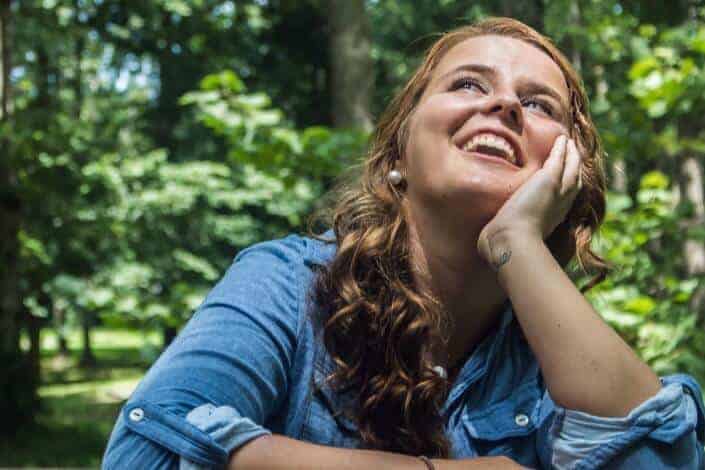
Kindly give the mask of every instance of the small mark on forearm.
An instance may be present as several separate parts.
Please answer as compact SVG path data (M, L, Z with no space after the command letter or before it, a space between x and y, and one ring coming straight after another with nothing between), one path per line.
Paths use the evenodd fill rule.
M502 266L508 262L511 256L511 250L507 249L507 250L502 252L500 256L498 261L495 264L495 269L498 270Z

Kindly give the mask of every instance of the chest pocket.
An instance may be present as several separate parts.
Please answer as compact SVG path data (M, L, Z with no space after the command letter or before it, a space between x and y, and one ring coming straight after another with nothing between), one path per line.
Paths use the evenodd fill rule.
M534 380L520 388L507 399L475 411L469 411L462 417L461 424L469 448L474 449L478 456L507 456L521 464L535 467L539 464L536 452L536 435L539 428L539 409L541 393Z
M360 441L357 427L350 417L346 416L345 412L354 402L355 397L354 392L338 393L324 380L332 370L331 363L324 358L318 358L313 372L311 384L309 388L310 400L309 409L304 422L302 432L302 438L307 441L323 445L346 448L358 448Z

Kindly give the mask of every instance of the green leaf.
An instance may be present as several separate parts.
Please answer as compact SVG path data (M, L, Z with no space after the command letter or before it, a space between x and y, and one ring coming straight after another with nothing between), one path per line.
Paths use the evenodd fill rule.
M652 312L656 306L655 301L651 298L647 296L641 296L636 298L631 299L624 303L624 309L630 312L645 316Z
M224 89L233 93L239 93L245 90L245 85L235 73L231 70L228 70L215 74L208 75L201 80L200 84L200 88L204 90L211 90Z
M664 189L668 188L669 184L669 178L663 173L659 171L651 171L642 176L640 183L640 188L649 189Z
M629 328L637 326L643 322L642 318L636 315L609 308L602 308L600 311L602 317L609 323L620 328Z
M659 66L659 62L655 57L651 56L647 56L633 64L629 71L629 78L633 81L642 78L646 76L655 69Z
M180 264L182 269L192 271L202 275L205 280L211 281L216 280L219 274L217 270L206 260L191 253L179 249L174 251L173 256L176 261Z
M633 203L631 198L627 195L613 192L610 192L607 197L608 211L612 213L617 213L622 212L632 207Z
M666 114L668 110L668 105L667 101L663 100L656 100L649 105L647 109L649 117L654 118L659 118Z

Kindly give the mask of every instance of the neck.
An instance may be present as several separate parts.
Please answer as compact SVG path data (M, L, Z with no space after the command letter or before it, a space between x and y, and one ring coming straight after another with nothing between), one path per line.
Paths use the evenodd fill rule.
M454 225L442 223L438 218L425 217L414 214L413 218L408 218L410 249L415 281L429 289L439 301L446 319L441 335L448 342L431 346L431 352L434 361L451 370L461 366L499 319L507 296L499 284L495 273L479 254L476 247L479 234L484 224L479 222L475 227L466 223Z

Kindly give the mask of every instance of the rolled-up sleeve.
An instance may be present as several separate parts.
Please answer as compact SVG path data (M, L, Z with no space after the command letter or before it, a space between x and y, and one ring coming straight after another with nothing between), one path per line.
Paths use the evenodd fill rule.
M601 417L574 410L566 409L554 404L547 391L541 406L550 419L543 429L547 435L538 437L537 442L546 447L537 451L545 468L578 470L599 469L685 469L700 470L704 468L703 449L705 442L705 411L700 387L691 376L684 374L674 374L660 378L662 386L658 393L635 408L626 417Z
M264 425L280 408L286 398L300 327L300 274L303 244L300 238L293 236L256 244L240 252L223 278L215 287L178 336L147 373L121 411L110 438L103 460L103 469L144 468L224 468L231 452L253 439L271 433Z
M192 410L186 417L187 421L209 435L217 445L221 446L227 455L233 449L237 449L245 443L257 437L264 435L271 434L268 430L257 424L248 418L242 416L234 409L228 406L216 407L210 404L206 404ZM180 470L206 470L208 466L201 465L183 456L180 461Z

